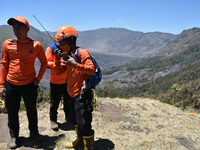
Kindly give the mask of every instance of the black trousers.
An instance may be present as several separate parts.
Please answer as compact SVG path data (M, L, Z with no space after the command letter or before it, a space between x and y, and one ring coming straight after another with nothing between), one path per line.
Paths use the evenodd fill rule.
M78 129L83 136L89 136L92 132L92 125L91 127L92 120L92 116L91 99L91 91L89 88L81 97L79 96L74 98L70 97L69 108L69 121L73 123L73 124L78 126Z
M33 133L38 132L38 122L36 105L37 93L37 86L35 86L33 82L29 83L30 84L20 86L14 85L6 81L7 97L6 95L5 102L8 114L8 125L10 132L10 136L13 138L18 138L19 134L19 118L18 114L20 106L20 102L22 96L23 99L25 104L27 116L28 118L30 134Z
M57 122L57 114L58 114L57 112L61 98L63 95L64 103L63 101L65 115L65 119L68 120L68 115L69 99L69 95L67 91L67 84L56 84L50 83L50 92L51 96L50 105L50 113L49 111L50 116L50 120Z

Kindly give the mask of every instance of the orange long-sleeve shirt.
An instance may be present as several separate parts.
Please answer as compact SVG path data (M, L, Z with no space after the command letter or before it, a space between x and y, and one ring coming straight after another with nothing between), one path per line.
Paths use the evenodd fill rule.
M70 67L67 66L67 75L68 73L67 86L69 95L74 98L75 97L79 96L81 92L81 88L83 87L84 83L84 82L87 78L88 75L94 75L95 73L95 67L92 61L91 57L89 53L86 49L81 49L78 54L79 57L81 61L81 63L77 63L77 64L76 68ZM60 68L60 65L56 66L56 67Z
M38 58L41 63L40 69L37 78L40 82L46 70L47 65L47 61L45 55L44 50L40 42L30 39L29 39L25 41L20 41L17 39L9 39L4 42L2 49L1 58L0 79L0 87L4 87L5 85L5 80L6 80L12 84L17 85L24 85L29 83L33 81L36 76L35 68L34 65L36 57L38 57Z
M66 83L67 75L67 71L66 71L59 75L56 74L55 69L56 65L55 64L55 56L52 51L50 47L49 46L46 50L45 54L47 58L48 63L47 67L50 67L51 69L50 74L51 74L50 78L50 82L54 84L64 84Z

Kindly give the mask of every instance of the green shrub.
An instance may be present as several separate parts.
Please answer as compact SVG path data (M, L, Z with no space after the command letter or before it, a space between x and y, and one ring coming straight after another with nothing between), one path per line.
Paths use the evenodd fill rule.
M45 94L44 91L40 85L37 90L38 90L37 102L40 103L38 102L46 101L50 100L50 91L47 91Z
M0 99L0 113L6 113L7 111L5 107L5 100L1 98Z
M160 101L171 105L175 105L174 104L171 98L169 97L163 97L165 98L161 98Z
M155 95L151 94L144 94L143 97L148 98L154 98Z

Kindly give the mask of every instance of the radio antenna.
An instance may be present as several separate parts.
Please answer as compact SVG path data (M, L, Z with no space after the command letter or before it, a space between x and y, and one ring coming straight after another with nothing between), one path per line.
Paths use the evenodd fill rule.
M52 37L49 33L45 28L36 17L34 14L33 16L43 28L52 40L58 49L59 47L55 42Z

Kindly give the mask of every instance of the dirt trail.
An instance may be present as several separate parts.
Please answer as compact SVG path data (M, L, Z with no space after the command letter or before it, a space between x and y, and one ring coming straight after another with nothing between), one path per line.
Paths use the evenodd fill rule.
M199 126L200 120L200 114L191 115L187 113L190 111L183 111L180 109L170 105L162 103L156 100L138 98L126 99L121 99L117 98L113 99L109 98L99 98L100 103L98 111L93 112L93 128L95 131L95 139L94 150L109 150L113 149L118 150L200 150L200 130ZM60 129L56 132L50 129L49 118L49 104L47 103L42 105L38 108L39 130L43 136L42 140L38 143L31 142L28 138L29 133L27 125L27 120L25 112L19 112L20 124L20 145L17 149L21 150L42 149L46 150L57 149L66 149L60 146L67 141L73 141L75 138L75 133L72 125L65 122L63 110L59 110L58 119ZM7 125L7 115L3 114L0 114L0 149L7 149L9 139Z

